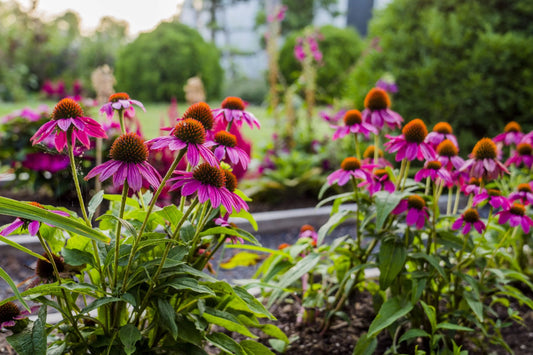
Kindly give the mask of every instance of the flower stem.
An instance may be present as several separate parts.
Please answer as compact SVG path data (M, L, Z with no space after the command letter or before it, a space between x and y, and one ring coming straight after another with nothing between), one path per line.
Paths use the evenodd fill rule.
M457 189L455 197L454 206L452 214L455 215L457 213L459 205L460 197L461 190L459 186L457 186Z
M407 160L404 158L403 160L402 158L399 174L396 178L395 190L398 191L402 181L405 170Z
M72 175L78 198L83 218L87 226L91 227L91 223L87 215L83 198L77 174L74 155L73 151L74 147L70 144L67 144Z
M117 284L118 278L118 269L120 246L120 237L122 224L120 220L123 218L129 189L127 179L124 183L123 188L121 199L121 203L117 223L115 235L115 247L114 270L114 276L110 285L113 290Z
M373 164L377 166L379 157L379 150L380 138L379 134L375 134L374 137L374 151ZM378 167L374 167L375 170Z
M126 134L126 129L124 121L124 109L120 109L116 112L118 113L119 121L121 129L121 133L124 134Z
M448 189L448 193L447 206L446 215L450 215L452 211L452 206L453 190L453 186L450 186Z
M356 158L360 160L361 158L359 142L357 133L354 133L354 140L355 146Z

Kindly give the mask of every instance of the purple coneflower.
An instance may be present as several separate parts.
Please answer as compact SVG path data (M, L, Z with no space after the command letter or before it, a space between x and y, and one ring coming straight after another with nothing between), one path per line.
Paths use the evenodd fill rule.
M528 205L533 204L533 193L530 184L526 183L522 183L520 184L519 184L516 191L509 194L509 200L512 202L517 201L524 205Z
M121 187L127 180L128 186L134 191L141 190L143 177L152 187L157 188L161 182L161 177L155 168L154 168L147 162L148 156L148 149L143 140L136 134L131 132L119 136L113 143L110 150L110 160L92 169L85 178L85 181L98 175L100 181L104 181L113 175L113 183L114 187Z
M112 118L115 110L119 111L123 110L128 112L132 117L134 113L134 109L133 105L136 105L146 112L146 111L143 105L140 101L131 99L127 93L122 92L120 93L116 93L110 96L107 103L106 103L100 108L100 112L106 114L107 118Z
M371 169L375 166L371 165L362 165L358 158L353 157L345 158L341 164L341 169L339 169L330 174L327 179L330 186L335 182L340 186L345 185L352 177L357 179L366 180L371 179L370 174L362 169Z
M511 204L510 205L509 199L502 195L501 191L497 189L482 189L484 190L475 195L472 201L474 206L481 204L485 201L488 201L489 205L496 209L499 208L505 209L509 209Z
M517 144L521 141L524 136L520 124L514 121L510 121L504 128L504 133L497 135L493 140L496 144L501 142L505 145L508 146L512 144Z
M391 193L395 191L395 187L394 183L390 179L390 177L386 169L375 169L371 175L371 179L363 181L359 185L360 187L368 185L369 194L371 196L377 192L383 190Z
M372 88L366 96L364 102L365 109L362 113L362 115L364 122L369 123L380 131L386 123L391 128L400 128L403 121L403 119L400 115L389 108L391 104L389 96L385 90L378 88Z
M226 124L231 123L235 123L239 127L241 127L243 122L246 122L252 129L254 125L258 128L260 128L260 123L252 113L245 111L245 105L242 99L235 97L226 97L223 101L220 109L214 109L213 112L215 119L222 119Z
M506 166L514 165L519 168L522 164L529 169L531 169L533 165L533 148L531 144L524 142L518 144L516 149L511 156L505 163Z
M453 130L450 124L446 122L438 122L434 127L432 132L431 132L426 136L425 141L430 144L436 149L439 144L445 140L450 140L458 148L458 143L456 138L453 134Z
M436 149L437 157L438 161L449 171L455 170L459 170L464 164L464 160L458 155L458 149L456 145L451 141L446 139L439 143Z
M464 184L464 183L460 185L461 187L461 191L466 195L471 195L469 194L477 195L481 193L482 192L481 183L481 178L471 177L468 183Z
M525 233L529 233L530 227L533 226L533 220L525 214L526 210L524 205L518 203L514 203L510 208L499 212L495 215L499 215L498 223L501 225L509 221L509 226L514 227L521 226Z
M148 141L150 148L155 150L165 148L175 151L176 150L187 149L187 161L193 166L197 166L202 158L211 165L218 166L218 162L213 153L209 148L216 143L210 141L206 141L204 125L201 122L195 119L188 118L183 120L178 121L174 128L170 132L168 136L154 138Z
M246 169L250 161L250 159L246 152L237 146L237 141L236 136L226 131L220 131L215 134L214 139L216 146L214 153L215 157L220 161L221 161L227 156L230 161L234 165L240 164L244 170Z
M414 180L418 182L425 178L429 177L434 183L438 178L448 186L453 185L453 179L449 171L442 166L441 162L437 160L427 161L422 169L419 170L415 175Z
M238 184L237 177L230 170L226 169L221 169L224 174L225 185L226 189L230 192L229 196L233 201L233 206L238 213L242 208L247 211L249 207L245 201L241 197L235 193ZM232 210L227 210L230 212Z
M480 219L479 213L473 208L469 208L453 223L452 228L453 230L457 230L463 227L462 232L463 236L469 233L473 225L480 235L486 227L484 223Z
M20 227L27 229L30 235L34 236L38 233L41 223L41 222L33 220L24 219L24 218L17 217L13 222L0 231L0 236L6 236L10 234ZM49 210L47 211L66 217L70 215L66 212L58 210ZM42 205L36 202L29 202L30 205L43 209L46 209ZM52 225L45 223L50 226Z
M398 215L403 213L403 212L407 211L406 219L406 223L409 227L415 225L417 229L423 229L425 222L425 220L429 218L428 209L425 202L423 198L417 195L412 195L405 199L404 199L393 209L392 214Z
M96 121L89 117L85 117L81 107L75 100L68 98L64 98L55 107L51 116L51 120L41 126L31 138L32 144L34 145L39 143L48 137L54 134L54 143L56 148L60 153L67 145L67 132L70 132L72 146L74 147L76 140L83 144L86 148L90 148L89 136L97 138L107 138L102 126Z
M460 170L463 171L468 171L470 176L478 178L484 178L488 180L493 180L503 175L503 173L509 173L506 167L497 159L498 151L495 143L489 138L484 138L479 140L474 147L469 160L467 160Z
M6 328L10 329L16 325L17 321L26 319L28 315L29 315L39 309L39 306L31 306L30 311L26 310L20 310L18 306L14 303L9 301L5 303L0 306L0 329Z
M363 134L367 139L370 133L378 134L378 131L375 127L368 123L363 122L362 116L360 111L354 109L346 112L343 119L345 125L341 126L332 125L329 127L337 129L333 135L332 139L335 140L342 138L351 133L355 134L359 133Z
M184 113L182 118L183 120L188 119L194 119L202 123L204 127L206 132L208 132L213 128L214 124L214 116L212 111L210 107L207 103L203 102L199 102L190 106Z
M428 133L425 125L423 121L419 119L414 119L403 127L401 136L394 136L386 135L390 140L384 144L387 151L392 153L397 152L395 160L400 161L404 159L411 161L415 159L422 160L436 160L436 154L432 146L424 141Z
M363 160L360 162L364 165L373 164L374 162L375 146L373 145L369 145L365 150L363 153ZM378 158L377 163L377 167L383 167L383 168L388 166L392 167L392 165L388 160L384 158L384 154L382 150L378 148L378 152L377 154Z

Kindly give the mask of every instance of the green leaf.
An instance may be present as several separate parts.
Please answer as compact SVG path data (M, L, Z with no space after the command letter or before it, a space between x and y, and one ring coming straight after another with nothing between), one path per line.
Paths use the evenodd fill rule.
M393 282L404 267L407 255L407 251L404 244L395 238L388 238L381 244L379 252L379 268L380 272L379 281L380 289L383 290L387 289L390 285Z
M244 288L239 286L234 286L233 289L236 295L246 303L250 310L256 314L262 315L271 319L275 319L270 313L263 305L261 302L260 302L253 296Z
M404 301L397 296L387 300L381 307L377 315L372 322L369 328L368 335L370 337L377 335L382 330L394 323L397 320L409 313L413 308L413 304Z
M163 328L169 330L174 340L176 340L178 336L178 330L177 325L175 319L176 312L168 301L164 299L159 298L157 301L159 314L162 324Z
M255 341L251 340L244 340L239 343L244 350L248 355L274 355L274 353L264 345Z
M96 265L94 258L92 254L88 252L76 249L71 249L63 248L61 253L63 257L66 264L73 266L80 266L86 264L92 265L92 266Z
M14 282L4 269L0 267L0 277L6 281L9 285L14 293L18 301L23 305L26 310L30 311L31 308L29 306L22 297L15 283Z
M473 293L465 291L463 295L467 303L474 313L480 322L483 322L484 317L483 312L483 305L482 303Z
M447 322L442 322L437 325L437 329L444 329L462 331L474 331L474 329L467 327L449 323Z
M416 259L423 259L427 261L446 281L447 279L446 274L443 268L440 266L439 261L437 257L433 255L429 255L424 253L414 253L409 256Z
M396 192L390 193L386 191L377 191L374 195L376 210L376 231L379 231L382 227L386 219L392 211L400 202L404 197L410 194L410 192L401 192L403 193Z
M124 346L124 349L127 355L133 354L136 350L135 343L143 338L139 330L132 324L126 324L120 328L118 334L119 338Z
M32 205L22 202L3 197L0 197L0 214L8 215L31 220L47 223L63 229L67 231L99 241L109 243L110 238L99 231L73 218L65 217Z
M160 287L161 288L171 287L176 290L187 290L198 293L202 293L211 295L215 297L215 293L212 290L205 286L199 285L197 280L192 278L188 278L177 278L172 280L168 282L163 283Z
M374 337L369 337L368 334L363 334L358 340L354 349L353 354L354 355L372 355L377 347L377 339Z
M228 312L206 307L205 311L202 316L208 322L225 328L230 331L234 331L251 338L258 338L249 331L247 327L242 324L234 315Z
M234 255L227 261L219 264L221 268L226 269L232 269L238 267L246 267L255 265L259 263L263 259L262 255L256 253L252 253L244 251L238 253Z
M399 342L400 343L404 341L407 341L414 338L423 337L430 337L430 334L429 334L425 331L421 329L410 329L407 331L400 337Z
M240 237L256 245L260 245L256 238L250 233L246 231L240 229L236 229L224 227L215 227L207 230L201 233L200 236L213 235L221 235L223 234L233 236Z
M255 231L259 230L258 229L258 225L252 214L244 209L241 209L241 211L237 213L235 212L230 215L231 218L241 218L245 219L250 223L254 230Z
M286 334L278 327L272 324L261 324L254 327L261 330L265 334L280 340L284 342L285 344L289 344L289 340Z
M242 355L247 355L245 351L240 344L227 335L222 333L213 333L206 335L207 340L212 344L222 350L231 354Z
M115 202L121 203L122 199L122 196L118 194L104 194L103 197L104 199ZM136 199L130 198L128 197L126 201L126 205L128 205L132 207L139 208L139 203Z
M436 311L434 306L428 305L423 301L420 301L420 302L429 321L431 325L432 331L433 334L436 330L437 328L437 324Z
M104 305L110 303L116 302L123 301L121 298L113 297L105 297L94 300L91 304L84 308L79 312L82 314L86 314L95 309L99 308Z
M325 224L321 226L318 232L318 236L317 245L322 245L323 241L329 232L333 229L340 224L345 221L352 212L348 210L343 210L330 216L329 220Z
M21 332L8 337L7 340L12 347L16 350L17 354L24 355L46 355L47 351L47 338L45 326L46 326L47 307L41 307L39 311L38 317L35 322L31 323Z
M183 216L183 212L179 210L177 206L173 205L169 205L154 213L160 215L165 220L170 222L173 227L177 225L182 217Z
M42 260L47 260L45 257L32 251L29 249L17 243L10 239L0 235L0 241L23 252Z
M93 196L89 202L88 207L89 216L88 217L90 221L91 221L99 205L102 203L103 199L104 191L100 190Z

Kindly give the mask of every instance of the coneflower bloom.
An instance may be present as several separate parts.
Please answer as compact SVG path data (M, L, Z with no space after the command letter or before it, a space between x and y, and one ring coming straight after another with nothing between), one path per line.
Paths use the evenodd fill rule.
M442 164L443 167L450 171L454 170L458 170L464 165L464 161L458 154L458 149L456 145L451 141L446 139L439 143L436 149L437 157L438 161Z
M421 229L424 227L426 219L429 219L428 209L425 202L423 198L417 195L412 195L407 198L402 200L401 200L399 204L393 209L392 214L398 215L403 213L403 212L407 211L406 219L406 223L409 227L415 225L417 229Z
M221 169L224 174L224 181L226 189L230 192L229 196L233 201L233 206L238 213L242 208L247 211L249 207L245 201L238 195L235 192L238 182L236 177L230 170L226 169ZM230 212L232 210L227 210Z
M479 194L482 192L481 183L481 178L471 177L467 184L461 184L461 191L466 195L468 195L473 194L474 196Z
M327 180L330 186L331 185L336 182L340 186L344 185L353 177L357 179L363 180L367 180L371 179L370 174L367 170L370 170L375 166L371 165L362 165L358 158L353 157L345 158L341 164L341 168L335 171L328 176Z
M440 122L434 125L433 131L429 133L426 137L425 141L430 144L436 149L439 144L445 140L449 140L458 148L458 143L456 138L453 134L453 130L450 124L446 122Z
M202 123L206 131L206 132L212 129L214 124L214 116L212 111L210 107L207 103L203 102L199 102L192 105L187 109L183 115L182 119L194 119Z
M337 129L333 135L332 139L335 140L342 138L351 133L355 134L359 133L363 134L367 139L370 133L378 134L378 130L373 126L369 123L363 122L360 110L353 109L346 112L343 119L345 125L339 126L332 125L329 127Z
M112 118L115 111L127 111L132 117L134 113L134 109L133 105L136 105L146 112L144 106L141 102L137 100L131 99L127 93L121 92L120 93L116 93L110 96L107 103L106 103L100 108L100 112L106 114L107 118Z
M30 139L33 145L38 144L48 137L54 135L54 145L60 153L67 145L67 132L70 133L71 143L74 148L76 139L87 148L90 148L90 144L89 137L102 138L108 138L101 125L96 121L89 117L85 117L81 107L75 100L68 98L64 98L55 107L51 116L51 120L41 126L37 131Z
M170 190L181 188L181 196L188 196L197 193L198 200L202 203L210 201L212 207L216 208L222 205L227 211L231 211L235 208L237 210L241 208L235 201L230 191L226 188L225 181L225 175L224 170L216 166L213 166L207 163L203 163L194 168L192 172L182 171L176 171L177 177L169 179L169 183L171 183Z
M518 185L517 190L509 194L509 200L512 202L517 201L524 205L528 205L533 204L533 192L531 187L530 184L526 183L522 183Z
M395 191L395 185L390 179L390 177L386 169L377 169L373 171L370 179L362 182L357 186L361 186L360 187L368 185L369 194L371 196L377 192L383 190L391 193Z
M311 244L314 246L318 245L317 244L318 239L318 235L314 227L308 224L306 224L301 227L298 238L307 238L311 239Z
M220 131L215 134L214 139L216 146L214 153L215 157L221 162L226 156L232 164L235 165L240 164L244 170L246 169L250 161L248 154L243 150L237 146L237 141L236 136L226 131Z
M504 133L497 135L493 140L496 144L501 142L505 145L508 146L512 144L517 144L521 141L524 136L520 124L514 121L510 121L504 128Z
M372 164L374 163L374 159L375 149L374 145L369 145L365 150L363 153L363 159L361 162L363 165L368 164ZM389 161L384 158L384 154L382 150L378 148L378 155L377 166L380 167L386 167L388 166L392 167L392 165Z
M518 144L516 149L511 156L505 163L506 166L514 165L519 168L522 164L530 170L533 165L533 146L529 143L523 142Z
M245 111L245 105L242 99L235 97L228 97L224 99L219 109L214 109L213 112L215 119L219 119L223 120L226 124L231 123L235 123L239 127L241 127L243 122L246 122L252 129L254 125L258 128L260 128L260 123L252 113Z
M21 311L18 306L14 303L9 301L5 303L0 306L0 329L5 328L10 329L16 325L17 321L26 319L28 315L29 315L39 309L39 306L31 306L30 311L24 310Z
M434 183L438 179L443 182L448 186L453 185L453 179L449 171L443 167L440 161L436 160L431 161L427 161L422 169L419 170L415 175L414 180L418 182L424 179L429 177Z
M218 162L213 153L209 148L215 144L214 142L206 141L206 136L205 129L202 123L198 120L189 118L189 119L179 120L168 136L154 138L148 141L147 142L151 149L157 150L158 149L167 148L173 151L184 149L187 149L187 161L193 166L199 165L200 157L210 164L215 166L219 166Z
M501 226L509 221L509 226L514 227L521 226L523 230L526 234L529 233L530 227L533 226L533 220L525 214L526 210L523 204L514 203L510 208L496 213L499 217L498 222Z
M389 108L391 104L390 99L386 91L380 88L372 88L366 96L364 102L365 110L363 110L362 115L364 122L369 123L380 131L386 123L391 128L400 128L403 121L403 119L400 115Z
M393 153L397 152L395 160L400 161L404 159L411 161L415 159L422 160L436 160L436 154L432 146L424 141L428 133L425 125L423 121L419 119L413 119L402 128L402 135L394 136L386 135L390 140L384 144L387 151Z
M463 227L462 231L461 231L463 235L468 234L473 226L480 234L485 230L486 226L480 218L479 214L477 210L473 208L469 208L453 223L452 228L453 230L457 230Z
M460 169L460 170L469 172L470 176L478 178L484 178L488 180L492 180L501 176L505 173L509 173L506 167L497 159L498 151L495 143L489 138L483 138L476 143L470 156L470 157Z
M501 191L497 189L484 189L480 193L474 196L473 201L473 206L476 206L483 203L483 202L488 201L489 205L496 209L500 208L505 209L509 209L511 204L510 205L509 199L502 195Z
M0 236L6 236L12 233L20 227L27 230L31 236L35 236L39 230L41 222L33 220L24 219L24 218L17 217L13 222L0 231ZM66 217L70 215L66 212L58 210L49 210L47 211ZM36 202L29 202L30 205L43 209L46 209L42 205ZM50 226L52 225L45 223Z
M113 143L110 150L110 160L92 169L85 178L85 181L98 175L100 181L104 181L113 175L113 186L120 187L127 181L129 187L134 191L138 191L142 188L143 177L152 187L157 188L161 182L161 177L155 168L154 168L147 162L148 156L148 149L143 140L136 134L132 132L119 136Z

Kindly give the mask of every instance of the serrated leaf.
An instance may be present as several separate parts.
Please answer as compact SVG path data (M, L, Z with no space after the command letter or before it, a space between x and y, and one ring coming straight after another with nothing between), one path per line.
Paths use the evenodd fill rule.
M135 353L136 349L135 345L137 341L141 340L142 336L139 330L132 324L126 324L119 329L118 335L120 340L124 346L124 349L127 355L131 355L131 354Z
M61 253L63 257L66 264L73 266L79 266L87 264L94 266L95 262L94 258L92 254L81 250L75 249L71 249L63 248Z
M17 354L24 355L46 355L47 351L47 338L45 326L46 326L46 316L47 312L46 307L41 307L39 311L38 318L33 322L29 323L27 327L21 332L6 338L10 345L16 350Z

